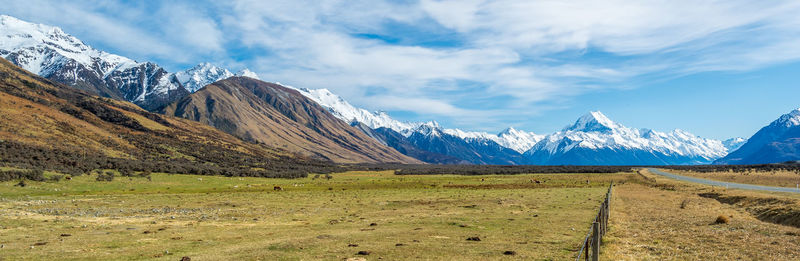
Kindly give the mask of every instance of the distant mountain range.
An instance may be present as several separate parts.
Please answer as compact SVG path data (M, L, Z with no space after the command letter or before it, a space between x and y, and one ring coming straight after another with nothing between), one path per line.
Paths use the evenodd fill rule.
M26 22L9 16L0 16L0 56L29 71L51 80L106 97L132 102L148 110L200 121L244 139L319 158L341 162L423 162L439 164L533 164L556 165L629 165L706 164L721 158L745 143L746 139L738 138L721 141L701 138L680 129L665 133L652 130L628 128L612 121L600 112L588 113L563 130L545 135L509 128L497 134L443 128L436 122L406 122L395 120L384 112L372 112L352 105L327 89L307 89L262 82L256 74L246 69L237 73L206 63L172 74L154 63L142 62L94 49L56 27Z
M311 90L302 88L298 90L330 111L334 115L351 124L363 124L373 129L382 128L396 132L406 139L406 143L428 152L454 157L473 164L525 164L548 165L667 165L708 164L726 155L728 151L741 145L745 139L738 138L722 141L702 138L682 130L677 130L667 133L646 129L632 129L613 122L600 112L592 112L579 118L573 125L561 131L548 135L541 135L509 128L496 135L483 132L470 132L457 129L444 129L435 122L401 122L394 119L384 112L370 112L352 105L340 97L325 89ZM444 163L434 160L423 160L430 163Z

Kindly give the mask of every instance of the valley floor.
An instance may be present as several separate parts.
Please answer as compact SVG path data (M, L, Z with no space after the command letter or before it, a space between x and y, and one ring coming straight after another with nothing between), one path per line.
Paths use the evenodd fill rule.
M800 260L800 195L785 193L774 193L730 190L686 183L665 178L642 171L644 182L631 182L616 186L611 206L610 230L604 239L603 258L609 260ZM718 216L725 216L730 221L726 224L715 224Z
M391 260L408 259L435 260L490 260L512 258L547 260L572 259L602 200L609 182L630 179L633 174L569 174L490 176L396 176L388 172L347 172L326 177L298 179L233 178L204 176L153 174L152 179L119 177L109 182L95 181L96 175L87 175L57 182L28 182L26 187L13 186L16 182L0 182L0 256L6 259L58 260L81 259L108 260L154 259L175 260L187 255L194 260L236 260L240 259L283 260L339 260L356 257ZM532 179L547 180L545 184L534 184ZM467 241L475 236L481 241Z

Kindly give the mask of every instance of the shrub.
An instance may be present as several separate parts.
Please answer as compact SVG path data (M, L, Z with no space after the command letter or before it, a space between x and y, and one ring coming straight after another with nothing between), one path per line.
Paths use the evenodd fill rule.
M715 221L715 224L728 224L730 220L729 219L727 216L723 215L719 215Z
M113 172L100 172L99 174L98 172L98 177L95 179L98 181L113 181L113 180L115 176Z
M50 177L46 180L53 182L57 182L64 178L64 175L54 175Z
M7 181L19 179L25 180L25 179L29 180L38 181L44 181L45 179L43 174L43 170L35 169L33 170L10 170L0 171L0 181Z

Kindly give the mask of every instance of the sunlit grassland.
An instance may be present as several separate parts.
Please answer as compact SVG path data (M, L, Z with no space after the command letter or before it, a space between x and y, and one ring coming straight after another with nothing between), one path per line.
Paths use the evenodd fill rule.
M350 172L333 174L332 178L276 179L154 174L151 179L119 177L110 182L95 181L96 175L81 176L58 182L28 182L26 187L13 186L18 182L0 182L0 255L10 259L152 259L174 260L186 255L196 260L245 259L334 260L358 256L358 251L369 251L368 259L407 259L464 260L508 258L502 252L514 250L516 258L564 260L571 257L585 234L610 181L629 179L632 174L568 174L489 176L396 176L389 172ZM467 241L467 237L479 237L482 241ZM532 183L534 179L547 182L543 184ZM284 190L273 190L277 185Z
M800 206L798 194L727 189L674 180L642 171L642 175L648 179L615 186L611 207L610 230L603 240L602 259L609 260L798 260L800 256L800 227L797 222ZM720 225L714 221L720 216L728 217L729 223ZM717 195L723 200L716 200Z

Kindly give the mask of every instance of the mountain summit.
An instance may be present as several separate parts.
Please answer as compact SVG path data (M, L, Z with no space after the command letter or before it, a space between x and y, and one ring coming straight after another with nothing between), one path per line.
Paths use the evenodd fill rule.
M608 131L616 128L620 128L621 126L611 120L605 115L601 112L597 111L592 111L582 116L571 126L566 128L565 130L574 131L582 131L586 132L595 131Z
M747 142L738 149L732 152L726 156L714 162L716 164L753 164L776 163L799 160L800 158L800 109L796 109L780 117L754 134Z
M234 74L223 68L215 66L209 63L201 63L189 69L175 74L177 78L189 92L193 93L207 85L220 80L229 78L234 76Z

